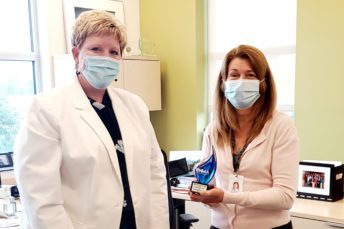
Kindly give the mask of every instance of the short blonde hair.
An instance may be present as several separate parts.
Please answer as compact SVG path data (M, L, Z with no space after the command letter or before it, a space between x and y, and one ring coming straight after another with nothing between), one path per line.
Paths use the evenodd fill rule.
M228 66L233 59L238 58L248 60L259 81L261 81L260 86L260 97L254 104L252 107L253 116L255 121L254 121L248 141L250 141L258 135L267 121L271 118L276 107L276 101L277 99L275 82L267 61L263 53L255 47L247 45L241 45L228 52L223 61L222 67L218 77L215 92L215 119L216 127L215 134L220 145L229 141L232 131L236 131L239 127L236 109L234 107L227 99L224 94L224 81L226 81L228 76Z
M114 14L105 11L99 10L91 10L83 12L79 15L74 24L72 33L71 42L73 47L80 49L88 36L95 35L112 34L118 38L120 45L121 52L122 54L127 42L127 37L125 27L121 23L115 16Z

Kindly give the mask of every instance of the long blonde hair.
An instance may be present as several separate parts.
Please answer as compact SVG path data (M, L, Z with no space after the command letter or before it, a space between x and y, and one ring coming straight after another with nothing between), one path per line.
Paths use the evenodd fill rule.
M256 74L256 77L261 81L259 90L261 95L252 107L252 114L254 118L254 122L248 137L247 142L252 141L260 132L266 123L272 116L276 106L276 89L274 79L267 61L263 53L255 47L247 45L241 45L228 52L224 59L217 81L215 92L215 127L214 132L216 141L218 146L229 143L231 137L231 133L239 129L238 116L237 111L231 103L227 101L224 92L224 82L226 81L228 74L228 66L233 59L238 58L248 60L253 70Z

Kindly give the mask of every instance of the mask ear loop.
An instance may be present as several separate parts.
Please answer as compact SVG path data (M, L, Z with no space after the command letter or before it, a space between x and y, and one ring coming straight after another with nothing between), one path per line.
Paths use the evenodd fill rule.
M262 82L267 81L267 79L265 76L263 79L259 81L259 86ZM261 86L264 87L268 87L266 83L265 85ZM260 85L259 87L259 92L260 90Z
M75 67L76 71L75 69L76 76L79 76L81 72L82 71L77 70L79 69L79 63L78 63L74 65L76 66Z
M222 90L224 93L225 89L225 82L226 82L228 78L228 74L229 74L227 71L227 70L223 72L221 67L220 76L221 74L222 86ZM226 65L227 67L229 63L227 63Z
M260 85L262 82L267 81L267 79L265 76L263 79L259 81L259 94L261 95L261 89L262 91L265 87L265 91L266 91L268 87L267 83L264 85ZM262 90L261 88L262 86Z
M222 78L222 86L221 87L223 92L225 92L225 84L227 80L226 80Z
M77 69L79 69L79 64L81 63L76 63L78 64L75 64L76 71L75 72L78 77L81 73L81 71ZM84 65L84 67L85 67L85 66Z

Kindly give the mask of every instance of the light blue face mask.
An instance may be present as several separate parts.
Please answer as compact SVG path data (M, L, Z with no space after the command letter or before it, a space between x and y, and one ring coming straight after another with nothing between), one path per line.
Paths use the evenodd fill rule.
M259 91L259 87L260 81L258 80L229 80L225 82L224 81L225 91L225 96L227 99L235 108L240 110L250 108L257 100L260 96Z
M111 83L118 76L120 68L120 61L108 57L102 56L85 56L84 63L84 68L82 72L87 81L95 88L98 89L104 89L108 87Z

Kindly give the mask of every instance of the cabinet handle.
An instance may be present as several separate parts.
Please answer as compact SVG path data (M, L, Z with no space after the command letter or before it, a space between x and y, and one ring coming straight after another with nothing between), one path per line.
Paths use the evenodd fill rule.
M331 222L326 222L326 226L327 225L331 227L340 228L344 228L344 224Z

